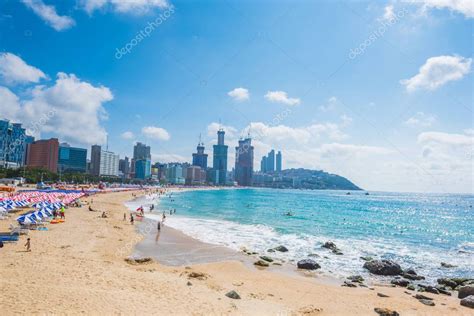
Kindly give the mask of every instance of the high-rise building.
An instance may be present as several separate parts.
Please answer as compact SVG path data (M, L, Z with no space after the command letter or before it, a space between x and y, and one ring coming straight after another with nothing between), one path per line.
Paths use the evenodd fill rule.
M186 185L202 185L205 183L206 177L206 171L201 168L201 167L192 165L194 166L188 166L186 170L187 172L185 180Z
M74 172L85 173L87 168L87 149L72 147L66 143L62 143L59 145L58 164L58 171L63 172Z
M122 174L124 178L129 178L130 174L130 159L127 157L123 158L125 159L120 159L119 162L119 170Z
M175 163L177 164L168 164L167 168L166 169L167 175L167 179L170 184L185 184L185 179L183 176L183 168L181 164Z
M268 154L266 161L266 172L270 172L270 173L275 171L275 151L272 149Z
M279 174L282 170L282 155L281 151L277 151L279 152L276 155L276 170Z
M260 167L260 171L263 173L265 173L267 169L266 170L267 166L267 157L265 156L263 156L261 160Z
M223 129L219 129L218 133L218 141L217 145L213 145L213 165L212 180L214 184L219 185L225 185L227 177L227 164L228 146L224 144L224 140L225 132Z
M98 176L119 176L119 155L109 151L102 150L100 145L93 145L91 148L91 174Z
M136 142L138 143L134 146L133 159L137 160L144 159L150 159L151 161L151 150L150 146L147 146L147 145L140 142Z
M16 168L26 164L27 145L34 141L33 137L26 135L26 130L18 123L12 123L7 120L0 120L0 165L7 168L10 167Z
M239 140L239 144L236 148L235 165L235 179L240 186L248 186L252 185L253 167L254 152L254 148L251 144L251 139L249 136L248 138Z
M149 159L140 159L135 161L135 178L138 179L145 180L150 178L151 176L151 160Z
M205 148L203 143L200 141L198 144L197 149L197 153L193 153L192 156L192 165L201 167L203 170L207 169L207 164L208 154L205 154L204 152Z
M56 173L58 170L58 162L59 142L57 138L52 138L48 140L39 140L27 145L28 147L27 166L31 167L35 167L44 168L52 172Z

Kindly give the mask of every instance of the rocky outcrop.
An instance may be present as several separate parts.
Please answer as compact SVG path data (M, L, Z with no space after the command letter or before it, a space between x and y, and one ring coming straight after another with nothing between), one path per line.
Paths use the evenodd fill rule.
M146 257L142 258L126 258L125 261L130 264L133 265L144 264L151 263L153 261L152 258Z
M426 292L434 294L439 294L439 290L435 287L430 285L418 284L419 288Z
M270 264L266 261L262 260L259 260L253 263L255 264L253 265L263 267L268 267L269 265Z
M466 285L468 286L463 286L459 288L458 293L458 298L461 299L465 298L469 296L474 295L474 286L470 285Z
M406 269L408 270L404 270L402 274L403 277L410 280L423 280L426 278L418 275L414 269Z
M287 252L289 251L288 248L284 247L286 246L281 245L274 248L275 251L283 252Z
M313 260L311 259L304 259L297 262L297 267L300 269L311 270L315 270L321 268L321 266Z
M271 257L265 256L260 256L260 260L261 259L268 262L272 262L274 261Z
M441 267L446 268L453 268L458 266L450 264L449 263L441 262Z
M378 275L399 275L403 272L400 266L396 263L390 260L374 260L370 261L366 261L363 267L368 270L372 273Z
M464 298L460 301L460 305L470 308L474 308L474 295L471 295Z
M330 249L334 254L341 255L343 254L340 250L336 245L334 242L330 241L326 242L321 246L324 248Z
M362 276L358 275L353 275L346 278L352 282L359 283L363 283L364 279Z
M410 283L408 280L400 279L393 279L392 281L391 279L391 284L393 284L397 286L403 287L407 287Z

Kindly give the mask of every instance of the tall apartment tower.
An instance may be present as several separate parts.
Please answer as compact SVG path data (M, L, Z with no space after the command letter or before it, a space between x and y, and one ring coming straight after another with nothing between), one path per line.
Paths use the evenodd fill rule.
M247 136L247 138L239 140L239 144L236 148L235 171L235 179L240 186L248 186L252 185L253 170L254 148L251 144L251 138Z
M276 155L276 172L280 173L282 170L282 155L281 151L277 151L279 152Z
M58 170L58 160L59 142L57 138L52 138L48 140L39 140L27 145L28 147L27 166L32 167L39 167L47 169L52 172L56 173Z
M200 140L197 147L197 153L193 153L192 156L192 165L201 167L202 170L206 170L207 168L207 164L208 154L206 154L204 153L205 149L204 145Z
M225 132L222 128L217 133L218 137L218 141L217 145L213 145L213 168L212 179L215 185L225 185L227 180L227 164L228 146L224 144L224 140Z

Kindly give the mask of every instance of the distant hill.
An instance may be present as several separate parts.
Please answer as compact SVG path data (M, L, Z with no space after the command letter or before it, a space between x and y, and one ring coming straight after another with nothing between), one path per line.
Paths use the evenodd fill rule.
M331 174L320 170L312 170L299 168L297 169L287 169L282 171L281 174L284 178L293 178L293 188L312 189L322 189L345 190L363 190L357 186L353 183L347 179L341 176L335 174Z

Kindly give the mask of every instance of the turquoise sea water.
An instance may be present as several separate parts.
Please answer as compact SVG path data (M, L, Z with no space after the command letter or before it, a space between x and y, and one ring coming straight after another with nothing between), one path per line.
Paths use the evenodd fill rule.
M158 205L159 211L176 209L177 213L167 219L167 224L205 242L222 245L238 250L243 247L262 252L281 244L289 248L290 252L275 254L286 260L295 261L306 257L310 254L316 254L315 260L321 264L323 271L340 276L363 272L361 256L368 256L393 259L406 268L413 267L422 274L431 279L442 276L459 276L474 277L474 195L391 193L371 193L367 196L362 192L353 192L349 195L341 191L312 191L257 189L240 189L236 190L215 190L174 193L172 197L162 197ZM345 255L338 256L321 247L323 242L333 240ZM458 266L451 269L441 268L441 262L447 262ZM286 212L291 212L294 216L286 216Z

